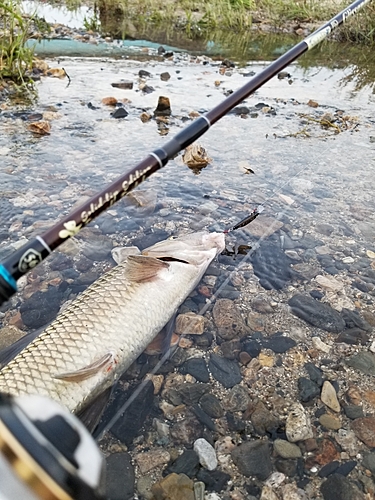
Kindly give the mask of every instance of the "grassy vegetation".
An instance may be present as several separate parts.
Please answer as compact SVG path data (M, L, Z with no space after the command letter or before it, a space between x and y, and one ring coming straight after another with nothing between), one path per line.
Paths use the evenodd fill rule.
M31 69L33 56L32 51L25 46L29 33L30 20L23 17L17 0L2 0L0 3L0 21L1 25L0 30L0 80L9 79L13 80L16 84L25 84L27 80L25 76L27 71Z
M240 30L249 30L254 17L258 23L265 23L275 28L284 30L299 23L319 24L331 18L349 4L346 0L302 0L298 1L286 0L181 0L177 2L173 0L97 0L102 28L107 31L113 32L113 26L122 24L123 30L128 26L135 27L137 31L144 25L175 25L186 30L192 36L216 28ZM342 39L373 43L375 39L375 6L369 5L353 18L338 32Z

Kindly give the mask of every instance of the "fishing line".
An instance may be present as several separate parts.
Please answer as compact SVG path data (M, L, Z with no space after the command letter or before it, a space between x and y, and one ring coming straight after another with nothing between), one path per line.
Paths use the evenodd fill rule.
M227 97L223 102L195 120L188 126L159 148L151 153L133 168L82 204L36 239L32 239L25 245L14 252L0 264L0 305L16 293L17 289L16 281L22 276L44 260L49 255L46 246L52 250L58 247L69 238L76 235L81 229L146 179L164 166L181 151L198 139L214 124L240 103L273 77L303 54L317 45L325 39L339 26L373 0L356 0L333 18L297 44L240 88Z

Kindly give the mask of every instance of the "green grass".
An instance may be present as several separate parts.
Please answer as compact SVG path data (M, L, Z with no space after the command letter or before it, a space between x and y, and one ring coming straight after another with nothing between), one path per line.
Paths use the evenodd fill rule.
M0 19L2 24L0 34L0 80L9 79L18 84L26 85L27 81L26 72L32 68L33 51L25 46L29 33L30 20L23 17L21 12L19 3L14 0L2 0L0 3Z

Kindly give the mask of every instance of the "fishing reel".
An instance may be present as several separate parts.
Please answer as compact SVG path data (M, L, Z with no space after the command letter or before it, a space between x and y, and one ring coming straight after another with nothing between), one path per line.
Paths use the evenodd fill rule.
M37 395L14 397L0 393L0 500L100 500L104 498L102 489L104 485L104 460L94 440L82 423L54 401Z

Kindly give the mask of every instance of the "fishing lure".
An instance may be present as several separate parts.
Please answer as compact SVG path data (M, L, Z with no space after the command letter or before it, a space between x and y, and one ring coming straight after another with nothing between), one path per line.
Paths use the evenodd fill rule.
M259 214L263 212L264 208L261 204L260 206L256 207L250 215L243 219L231 228L224 230L224 234L228 234L228 233L243 227L247 225L253 221Z

